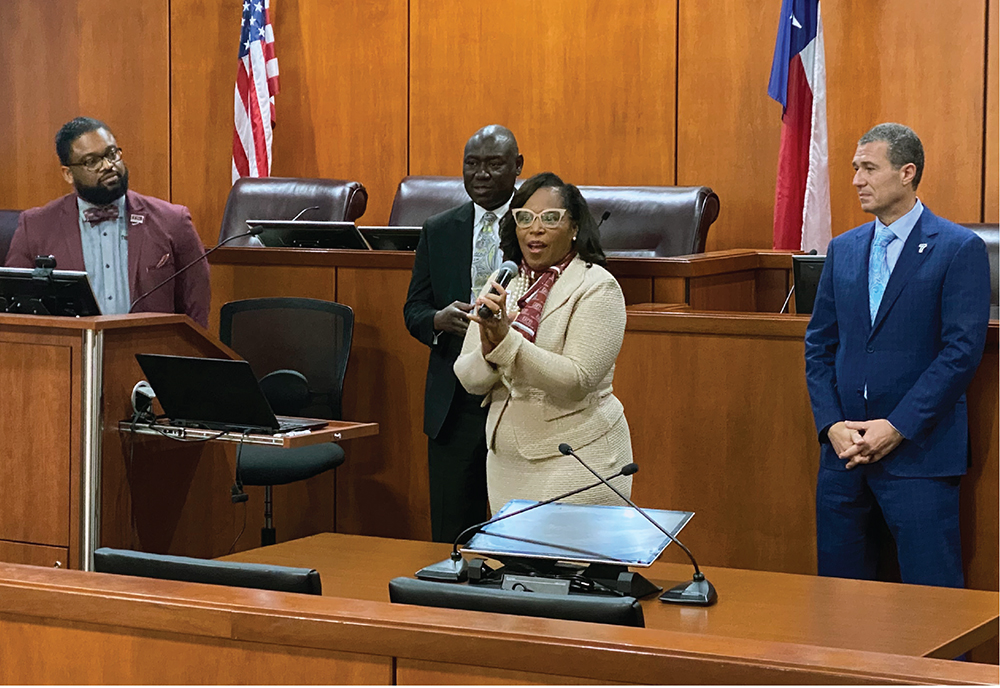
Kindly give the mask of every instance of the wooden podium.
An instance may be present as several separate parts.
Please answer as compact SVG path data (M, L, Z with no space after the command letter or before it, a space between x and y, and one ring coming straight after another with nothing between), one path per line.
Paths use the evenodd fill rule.
M0 465L0 561L91 570L93 551L100 545L209 558L227 553L241 532L251 532L262 523L261 488L249 488L251 504L232 505L229 495L235 472L235 445L217 442L178 442L162 437L146 437L120 431L118 422L131 417L131 389L144 376L133 355L143 353L232 358L239 356L185 315L157 314L68 318L1 314L0 323L0 435L5 443ZM325 475L274 490L282 538L335 529L334 509L335 475ZM245 536L236 550L255 546L255 537Z

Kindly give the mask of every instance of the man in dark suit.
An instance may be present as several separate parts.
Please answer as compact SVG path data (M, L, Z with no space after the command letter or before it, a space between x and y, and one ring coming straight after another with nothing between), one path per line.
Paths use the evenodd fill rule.
M485 412L481 397L467 394L452 372L468 325L467 315L478 292L501 263L499 244L499 220L507 211L523 162L514 135L503 126L491 125L476 132L465 145L463 168L464 185L472 201L428 219L424 224L416 254L404 312L405 324L412 335L431 348L425 389L424 430L428 437L428 451L432 536L435 541L452 542L467 527L487 519Z
M101 121L80 117L65 124L56 135L56 147L64 179L76 191L43 206L22 212L5 261L8 267L33 267L35 256L55 256L58 269L86 271L103 315L145 311L187 314L203 327L207 327L210 296L208 265L203 260L133 306L134 301L204 253L204 247L192 223L189 209L128 190L129 172L112 131Z
M806 336L806 376L821 447L817 492L818 571L822 575L873 580L877 553L871 533L872 520L880 510L896 543L902 582L953 587L964 586L959 528L959 479L966 471L968 460L968 428L965 391L978 366L984 348L989 312L989 267L985 243L971 231L936 216L915 197L924 165L923 147L913 130L898 124L880 124L861 137L854 159L854 182L863 209L877 218L831 241Z

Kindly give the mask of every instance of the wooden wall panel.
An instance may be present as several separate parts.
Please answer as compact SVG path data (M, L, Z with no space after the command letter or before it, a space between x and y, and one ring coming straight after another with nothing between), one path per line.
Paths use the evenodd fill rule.
M998 25L1000 25L1000 3L996 0L989 0L987 19L988 23L986 85L985 152L984 181L984 203L983 222L1000 222L1000 157L1000 104L998 104L998 80L1000 76L998 69Z
M944 4L935 0L887 0L878 3L851 0L824 6L829 107L831 197L834 235L873 219L861 211L851 180L853 173L851 162L858 140L874 123L894 121L913 127L925 147L925 172L917 194L937 214L956 222L977 222L980 210L982 161L984 28L985 0L956 0Z
M833 231L836 235L871 218L861 211L851 183L851 161L859 136L880 121L899 121L915 128L927 151L927 167L919 196L937 213L955 221L977 221L980 200L983 114L983 32L984 0L939 3L932 0L889 0L879 3L855 1L823 5L828 91L828 121ZM720 194L721 212L709 235L708 249L771 246L774 187L780 131L780 108L766 93L778 19L777 6L733 0L712 3L711 11L698 0L681 0L679 18L678 81L678 184L708 184Z
M707 251L729 248L768 248L772 247L774 188L780 133L781 106L768 97L767 88L780 4L735 0L717 0L709 4L696 0L679 1L677 127L677 185L708 185L720 196L720 215L708 233Z
M410 107L410 174L461 174L462 151L467 138L483 124L500 123L513 129L525 158L524 176L551 169L576 184L634 184L673 185L674 169L675 3L654 0L630 2L628 8L598 0L562 0L541 4L528 0L499 0L490 4L471 0L445 3L434 0L410 0L411 20Z
M5 495L0 501L0 539L67 548L70 544L70 469L73 446L71 397L73 352L70 346L56 341L42 346L37 338L32 341L14 341L14 335L8 334L0 345L0 436L3 442L0 479ZM30 428L21 425L26 418L36 419Z
M357 3L346 0L275 0L270 6L282 87L276 100L277 120L273 149L273 175L282 176L338 178L358 180L368 188L370 197L363 223L377 224L386 222L397 183L406 173L407 0ZM204 243L215 244L231 182L233 99L241 5L217 0L175 0L171 3L172 141L175 162L172 169L173 201L189 206Z
M0 43L0 117L7 130L0 144L0 158L6 161L0 174L0 207L22 209L45 203L71 190L61 178L53 140L61 124L81 114L107 121L125 152L133 190L162 197L169 197L169 146L168 31L167 0L145 0L139 4L126 0L46 0L4 0L0 5L0 25L4 26L4 38Z

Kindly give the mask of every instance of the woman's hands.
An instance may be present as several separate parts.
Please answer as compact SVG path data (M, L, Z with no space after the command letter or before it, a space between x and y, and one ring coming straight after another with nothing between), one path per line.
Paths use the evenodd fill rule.
M473 308L468 317L479 325L483 354L485 358L506 336L510 328L510 323L506 310L507 291L496 282L491 280L491 291L477 298ZM494 316L487 318L480 318L478 309L485 304Z

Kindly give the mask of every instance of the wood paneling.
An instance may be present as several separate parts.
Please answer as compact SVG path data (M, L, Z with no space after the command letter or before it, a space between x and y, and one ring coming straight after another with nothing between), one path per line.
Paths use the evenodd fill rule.
M339 532L424 539L430 539L429 495L426 438L423 433L424 383L427 369L428 349L409 334L404 324L402 310L411 274L409 269L368 270L340 267L337 271L337 300L352 307L356 316L351 357L344 388L344 418L358 420L379 419L380 431L377 437L356 441L345 447L347 461L338 469L337 526Z
M433 0L411 0L410 107L410 174L460 175L463 148L468 137L484 124L501 123L514 131L525 159L524 176L550 169L575 184L674 184L675 2L630 2L628 7L596 0L537 3L530 0L501 0L486 4L473 0L444 3Z
M774 190L780 133L781 106L768 98L767 88L780 4L729 0L716 0L709 5L699 0L680 0L678 24L677 185L708 185L720 196L720 214L708 234L707 251L735 247L768 248L772 246Z
M363 221L372 225L386 222L397 183L406 173L407 0L359 3L348 0L288 0L272 3L271 12L282 89L276 100L277 123L274 134L273 175L281 176L338 178L360 181L369 190L369 205ZM173 201L188 206L205 244L215 245L231 180L233 93L237 67L236 57L241 4L206 0L172 0L171 5L171 102L173 163Z
M998 25L1000 25L1000 3L996 0L989 0L988 11L988 23L986 83L985 152L984 183L984 205L983 222L1000 222L1000 167L1000 107L998 95L998 80L1000 76L998 69Z
M4 541L0 540L0 561L13 563L60 568L66 568L69 564L69 553L67 548L63 548Z
M858 137L879 121L898 121L913 127L924 143L927 165L919 196L938 214L958 222L977 221L980 197L983 117L983 30L984 0L941 3L934 0L890 0L878 3L853 1L823 5L827 73L830 176L833 231L836 235L871 218L861 211L851 183L851 162ZM679 19L678 82L678 184L709 184L720 196L721 212L708 237L708 249L771 246L774 187L780 131L781 108L766 93L778 19L778 5L730 0L706 4L697 0L681 0ZM995 163L991 187L996 191Z
M3 453L0 462L0 485L4 486L5 497L0 500L0 539L47 545L65 548L70 545L70 468L74 445L72 394L74 384L72 343L26 338L18 343L16 334L5 332L0 347L0 433L3 440Z
M340 685L389 683L392 668L390 659L301 648L293 648L223 639L206 639L175 634L130 631L87 624L42 624L23 617L1 615L0 622L6 645L0 652L0 682L7 684L226 684L273 685L300 684ZM52 648L64 649L53 653Z
M135 3L118 0L54 0L43 2L32 0L6 0L0 4L0 22L4 27L5 39L0 42L0 94L0 118L6 125L6 134L0 142L0 159L7 161L0 176L0 207L25 208L43 204L71 190L61 178L53 140L61 124L81 114L106 121L124 150L132 189L165 198L169 197L169 90L165 85L169 71L167 0L151 0Z
M416 685L420 686L439 685L610 685L622 683L581 679L576 677L536 673L504 669L496 669L477 666L404 659L398 659L396 666L396 685Z
M956 222L978 222L982 180L983 75L985 0L956 0L944 3L933 0L887 0L875 3L858 0L823 5L827 63L830 176L833 231L836 235L873 218L861 211L851 180L853 173L851 163L858 139L875 123L898 122L908 125L920 136L925 150L925 170L918 192L922 201L938 215Z

